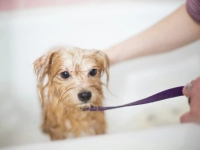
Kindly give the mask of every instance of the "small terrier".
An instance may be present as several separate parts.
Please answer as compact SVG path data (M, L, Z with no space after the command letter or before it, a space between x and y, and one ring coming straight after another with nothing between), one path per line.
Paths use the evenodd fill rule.
M105 71L107 78L108 83L109 75L108 71L109 65L109 61L106 55L102 51L94 50L88 50L77 48L58 48L52 50L46 54L37 59L34 63L34 68L38 81L38 92L40 97L43 115L43 121L42 128L45 133L49 134L52 140L64 139L70 137L78 137L86 134L89 135L93 135L104 134L106 131L106 123L104 113L103 111L89 112L91 111L82 111L92 106L102 106L103 95L102 88L101 76Z

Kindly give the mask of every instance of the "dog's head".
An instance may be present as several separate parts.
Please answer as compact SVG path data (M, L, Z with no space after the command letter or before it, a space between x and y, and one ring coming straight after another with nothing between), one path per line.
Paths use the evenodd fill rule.
M85 109L93 105L94 106L101 105L103 97L102 88L101 75L105 72L107 76L107 83L109 78L108 70L109 66L109 61L106 55L102 51L94 50L85 50L77 48L66 49L62 48L59 48L52 50L46 54L37 59L34 63L34 69L38 79L38 88L42 104L44 105L49 102L58 103L64 104L67 110L70 106L71 109L76 107Z

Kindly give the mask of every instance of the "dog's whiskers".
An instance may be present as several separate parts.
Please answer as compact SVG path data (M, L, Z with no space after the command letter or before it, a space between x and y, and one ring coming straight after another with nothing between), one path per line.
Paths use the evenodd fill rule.
M70 88L66 87L64 91L65 91L60 97L60 98L58 99L63 100L68 96L66 96L63 98L64 95L69 91L78 87L72 87Z

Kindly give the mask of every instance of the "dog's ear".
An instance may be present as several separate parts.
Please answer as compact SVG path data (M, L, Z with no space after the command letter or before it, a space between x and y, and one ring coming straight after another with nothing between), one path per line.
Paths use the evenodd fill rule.
M52 62L51 58L52 60L52 56L54 51L51 51L46 54L40 57L36 60L35 60L33 64L34 66L34 70L36 75L39 82L44 79L45 76L48 72L50 68Z
M102 68L100 69L104 70L102 71L106 73L107 79L107 84L109 80L109 65L110 67L109 61L110 63L109 59L106 54L102 51L98 50L99 51L96 51L98 61L102 63L101 64Z

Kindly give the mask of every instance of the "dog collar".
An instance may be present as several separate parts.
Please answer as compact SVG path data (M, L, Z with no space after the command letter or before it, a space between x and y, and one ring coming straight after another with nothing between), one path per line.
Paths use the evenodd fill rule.
M165 90L151 96L134 102L122 105L116 106L105 107L101 107L97 106L98 107L93 106L87 109L89 111L101 111L113 109L125 107L139 105L151 103L167 99L176 97L181 96L183 96L183 93L182 92L183 86L179 86L181 87L177 87Z

